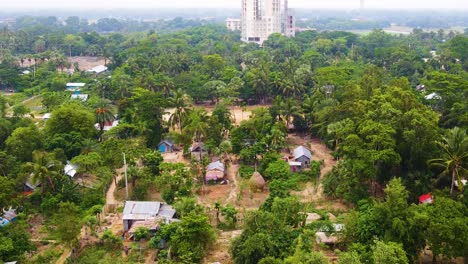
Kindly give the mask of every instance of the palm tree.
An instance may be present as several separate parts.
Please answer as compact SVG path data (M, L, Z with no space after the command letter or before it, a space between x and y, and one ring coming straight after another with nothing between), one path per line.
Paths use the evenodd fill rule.
M96 121L99 125L100 132L102 133L104 129L105 124L109 122L112 122L115 118L115 117L112 111L113 110L109 100L105 99L101 99L96 105L95 109L95 113Z
M81 142L81 154L83 155L87 155L92 152L96 150L98 145L96 141L93 139L87 139L89 138L85 139Z
M204 109L198 108L200 109L195 109L189 114L188 121L189 121L187 125L184 130L185 131L191 135L195 142L202 142L202 140L207 134L207 132L209 128L207 123L208 117L206 112Z
M300 108L298 102L290 98L289 98L281 104L280 114L283 116L286 121L286 126L289 131L290 125L290 123L295 115L299 114L301 109Z
M182 131L183 127L182 122L187 116L190 110L189 105L191 100L189 96L184 93L181 89L178 89L174 94L172 98L169 98L169 102L172 107L174 107L174 111L171 115L169 119L169 123L172 128L173 128L177 125L180 131Z
M25 172L29 174L31 182L34 184L40 183L41 185L42 194L46 193L45 192L45 187L47 182L53 190L55 190L55 186L53 178L59 175L59 172L64 169L60 161L55 160L52 154L42 151L33 151L33 162L28 162L25 166Z
M443 152L442 156L441 158L433 159L428 161L429 165L443 170L440 176L451 176L451 190L450 192L452 195L456 181L460 190L464 189L463 188L462 178L467 175L468 153L468 136L467 138L466 130L456 127L448 131L447 136L443 137L441 141L436 142Z

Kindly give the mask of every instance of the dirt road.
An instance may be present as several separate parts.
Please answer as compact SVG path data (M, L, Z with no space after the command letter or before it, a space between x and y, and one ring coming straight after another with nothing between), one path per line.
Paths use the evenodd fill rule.
M123 168L121 169L117 169L116 172L117 173L116 180L113 180L106 194L106 204L109 205L115 205L118 203L115 198L114 195L114 193L117 188L116 182L118 183L123 177Z
M234 204L238 194L240 191L238 179L238 173L240 166L238 165L231 165L228 169L227 174L228 172L228 178L230 181L230 188L231 186L230 192L228 198L224 201L224 205L230 204L228 203Z

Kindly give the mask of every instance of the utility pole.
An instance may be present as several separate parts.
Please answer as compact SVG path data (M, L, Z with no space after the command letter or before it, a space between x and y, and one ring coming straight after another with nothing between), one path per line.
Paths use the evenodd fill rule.
M125 180L126 196L126 200L128 200L128 184L127 173L127 169L126 158L125 153L121 153L123 154L124 164L124 172Z

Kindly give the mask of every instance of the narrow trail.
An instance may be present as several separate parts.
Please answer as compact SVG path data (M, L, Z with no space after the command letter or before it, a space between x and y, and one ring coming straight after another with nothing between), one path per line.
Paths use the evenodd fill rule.
M62 254L58 260L57 259L56 264L64 264L66 261L71 255L71 249L67 247L68 248L64 248L64 250Z
M119 202L115 200L114 193L117 188L116 182L118 183L123 177L123 168L119 169L117 169L116 172L117 175L115 180L113 180L106 194L106 204L109 205L114 205L118 203Z
M121 201L117 201L114 196L114 193L117 187L116 182L118 183L123 176L122 173L123 173L123 169L117 169L116 172L117 176L115 181L113 180L106 194L106 204L109 205L115 205L119 203ZM65 247L63 252L59 259L56 262L56 264L64 264L66 261L71 255L71 249L67 247ZM87 236L86 226L83 226L80 233L79 240Z
M303 191L293 192L293 194L298 195L301 199L302 202L314 202L323 199L323 188L322 181L325 175L331 171L336 164L336 162L331 154L331 150L317 138L313 138L313 139L305 141L303 145L308 145L312 151L313 160L322 161L324 162L321 168L320 180L318 184L313 184L312 182L308 182L305 187Z
M10 106L5 110L6 116L7 117L12 117L13 115L13 111L12 113L13 107L16 105L12 105ZM28 102L33 100L39 96L36 95L34 96L33 96L19 103L20 104L24 104Z
M230 184L231 187L229 195L227 199L225 200L224 205L226 205L229 203L234 203L236 199L239 192L239 187L238 174L240 166L236 164L237 165L231 165L228 169L227 174L228 172L228 178L232 181Z

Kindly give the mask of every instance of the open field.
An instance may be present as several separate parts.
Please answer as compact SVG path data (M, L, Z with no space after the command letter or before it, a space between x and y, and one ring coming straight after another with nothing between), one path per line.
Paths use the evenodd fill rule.
M71 66L69 70L73 70L73 65L76 61L77 62L80 70L84 70L85 71L97 66L106 64L104 58L100 57L80 56L76 56L74 57L68 57L68 61L69 61ZM25 68L30 68L35 64L34 60L29 61L26 57L23 63L19 62L17 64Z

